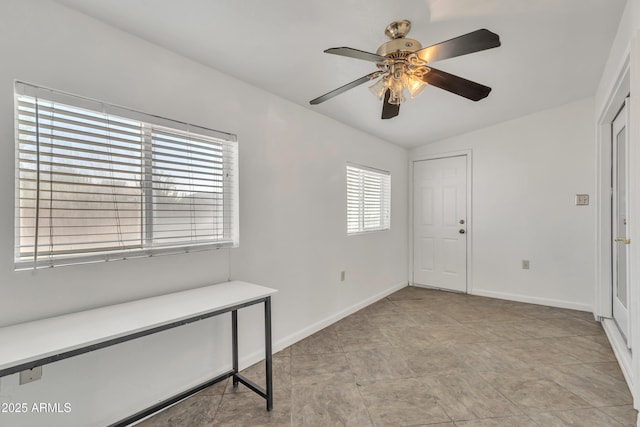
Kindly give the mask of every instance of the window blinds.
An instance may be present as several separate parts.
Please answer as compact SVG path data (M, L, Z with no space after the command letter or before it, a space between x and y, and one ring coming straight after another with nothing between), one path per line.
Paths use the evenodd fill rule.
M390 173L385 171L347 163L346 169L347 181L347 233L351 234L372 231L390 229Z
M16 269L113 259L238 245L237 144L234 135L209 130L18 82L15 95L17 160L16 183Z

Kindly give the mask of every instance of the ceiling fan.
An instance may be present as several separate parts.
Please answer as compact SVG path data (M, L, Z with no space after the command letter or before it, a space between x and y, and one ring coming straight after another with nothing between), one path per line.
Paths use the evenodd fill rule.
M411 24L409 20L393 21L384 32L391 40L381 45L375 54L357 49L346 47L330 48L323 52L374 62L379 69L310 101L312 105L319 104L348 90L372 80L379 79L370 89L379 99L384 99L381 119L389 119L398 115L400 106L405 100L404 93L406 89L412 99L419 95L427 84L437 87L474 101L485 98L492 91L490 87L450 74L432 67L431 63L437 61L497 47L501 45L498 35L486 29L481 29L425 48L416 40L405 37L411 28Z

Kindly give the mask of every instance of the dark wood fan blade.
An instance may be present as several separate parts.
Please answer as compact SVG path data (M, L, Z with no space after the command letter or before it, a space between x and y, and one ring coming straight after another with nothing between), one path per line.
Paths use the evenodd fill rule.
M469 33L422 49L415 52L418 57L428 63L489 49L499 47L501 43L498 35L486 29L480 29Z
M368 52L360 50L347 47L339 47L337 48L330 48L324 51L326 53L359 59L374 62L381 62L386 60L387 58L383 56Z
M475 82L453 75L431 67L429 67L430 71L423 76L422 80L429 84L461 96L474 101L478 101L486 97L491 92L491 88Z
M376 71L369 74L351 82L344 85L310 101L310 105L315 105L323 102L344 92L355 87L372 80L383 73L380 71Z
M383 104L382 114L381 119L390 119L397 116L399 113L400 105L395 105L388 102L390 97L391 91L387 90L385 93Z

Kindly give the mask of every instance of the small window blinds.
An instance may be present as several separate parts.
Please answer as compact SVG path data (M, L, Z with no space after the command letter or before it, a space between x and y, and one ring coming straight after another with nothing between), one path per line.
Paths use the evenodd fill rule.
M391 178L389 172L358 165L348 163L346 167L347 185L347 234L353 234L371 231L390 229L390 184Z
M15 264L17 269L32 268L180 252L238 245L238 157L236 136L154 116L92 100L18 82L15 87L16 137L16 199Z

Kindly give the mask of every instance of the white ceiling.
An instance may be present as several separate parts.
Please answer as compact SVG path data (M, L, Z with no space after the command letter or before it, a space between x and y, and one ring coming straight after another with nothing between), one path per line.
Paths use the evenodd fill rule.
M401 146L413 147L590 96L594 94L626 0L267 0L57 0L62 3L107 23L322 114ZM402 104L399 117L389 120L380 120L381 102L374 97L364 84L316 106L309 106L309 100L375 70L374 63L322 53L326 48L345 46L372 52L387 40L384 31L389 22L407 18L413 23L409 36L427 46L485 27L501 36L502 47L434 63L440 69L492 87L491 95L477 103L434 87L428 87L419 97Z

